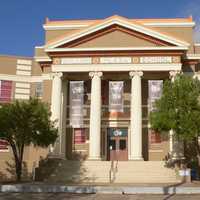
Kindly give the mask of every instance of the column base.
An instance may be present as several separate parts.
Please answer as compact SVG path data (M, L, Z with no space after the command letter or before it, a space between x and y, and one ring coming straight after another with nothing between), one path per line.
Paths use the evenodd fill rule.
M143 157L139 157L134 156L130 157L129 156L129 161L144 161Z
M101 159L101 157L88 157L88 159L86 160L98 161L102 160Z

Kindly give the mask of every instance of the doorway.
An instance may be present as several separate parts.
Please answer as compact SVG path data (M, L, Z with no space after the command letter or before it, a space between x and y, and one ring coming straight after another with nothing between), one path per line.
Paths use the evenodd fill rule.
M107 149L108 154L107 156L107 160L111 160L126 161L128 160L128 129L126 128L108 128Z

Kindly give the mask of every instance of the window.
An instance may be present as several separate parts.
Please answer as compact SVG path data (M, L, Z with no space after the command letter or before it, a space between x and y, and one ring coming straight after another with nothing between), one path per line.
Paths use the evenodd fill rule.
M41 82L37 83L36 82L35 95L37 97L42 97L43 91L43 87Z
M126 150L126 140L124 139L120 139L119 142L119 149L122 150Z
M150 138L151 144L158 144L162 142L161 135L161 134L152 130L151 130L150 134Z
M0 139L0 152L8 152L9 151L8 146L9 145L7 141L5 140Z
M112 150L116 150L116 140L111 139L109 142L109 149Z
M77 144L84 144L86 141L86 130L83 128L75 128L74 131L74 143Z
M0 102L3 103L9 103L11 101L12 93L12 81L10 81L0 80Z

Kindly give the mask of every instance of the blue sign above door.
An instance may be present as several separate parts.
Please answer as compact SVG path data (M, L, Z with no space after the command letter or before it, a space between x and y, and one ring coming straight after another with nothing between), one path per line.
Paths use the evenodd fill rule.
M108 132L110 137L127 137L128 135L128 129L126 128L109 128L109 132Z

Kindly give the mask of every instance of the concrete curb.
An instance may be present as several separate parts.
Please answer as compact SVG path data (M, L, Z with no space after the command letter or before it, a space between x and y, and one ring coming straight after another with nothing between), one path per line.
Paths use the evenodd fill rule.
M0 192L19 193L82 193L89 194L93 193L116 194L200 194L200 187L194 187L178 186L180 187L172 186L158 186L154 187L142 186L121 186L123 187L117 186L77 186L55 185L39 185L21 184L18 184L14 185L0 185Z

